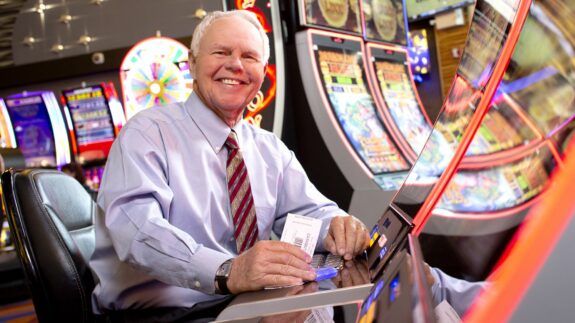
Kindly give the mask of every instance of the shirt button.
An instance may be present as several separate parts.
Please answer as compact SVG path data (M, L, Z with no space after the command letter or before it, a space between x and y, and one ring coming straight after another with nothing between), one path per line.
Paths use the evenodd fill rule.
M201 287L201 283L199 281L195 281L194 284L194 285L196 288L200 288Z

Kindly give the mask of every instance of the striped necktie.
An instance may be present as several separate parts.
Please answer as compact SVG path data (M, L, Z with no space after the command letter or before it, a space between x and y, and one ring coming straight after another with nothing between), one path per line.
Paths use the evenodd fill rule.
M225 145L228 151L228 155L226 167L228 186L231 207L231 211L235 228L234 235L236 242L238 255L252 246L257 241L258 237L257 219L246 166L239 148L236 133L232 130L227 138Z

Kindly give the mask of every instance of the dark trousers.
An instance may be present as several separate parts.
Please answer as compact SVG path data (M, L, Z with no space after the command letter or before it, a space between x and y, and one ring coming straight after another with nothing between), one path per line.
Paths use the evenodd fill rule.
M226 298L198 303L189 308L178 307L168 308L152 308L137 310L129 310L106 313L109 322L116 323L136 323L169 322L212 322L219 314L231 301L233 297L226 297Z

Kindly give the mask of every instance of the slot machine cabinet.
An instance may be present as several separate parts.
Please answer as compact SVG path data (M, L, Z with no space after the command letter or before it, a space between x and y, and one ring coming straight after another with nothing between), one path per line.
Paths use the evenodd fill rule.
M16 145L24 155L26 167L57 167L69 163L71 159L69 140L63 115L54 92L43 91L45 92L26 92L8 96L5 101L6 109L4 116L7 125L11 125Z

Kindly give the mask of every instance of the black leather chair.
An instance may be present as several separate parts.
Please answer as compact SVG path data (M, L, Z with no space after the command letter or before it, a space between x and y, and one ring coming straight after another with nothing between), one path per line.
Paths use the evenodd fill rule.
M103 320L94 316L91 310L90 296L94 286L94 279L88 265L88 261L95 248L94 217L98 209L96 204L80 183L73 178L59 171L42 169L29 169L21 171L8 170L2 174L3 201L19 258L23 266L27 282L31 292L37 316L41 322L90 322Z

